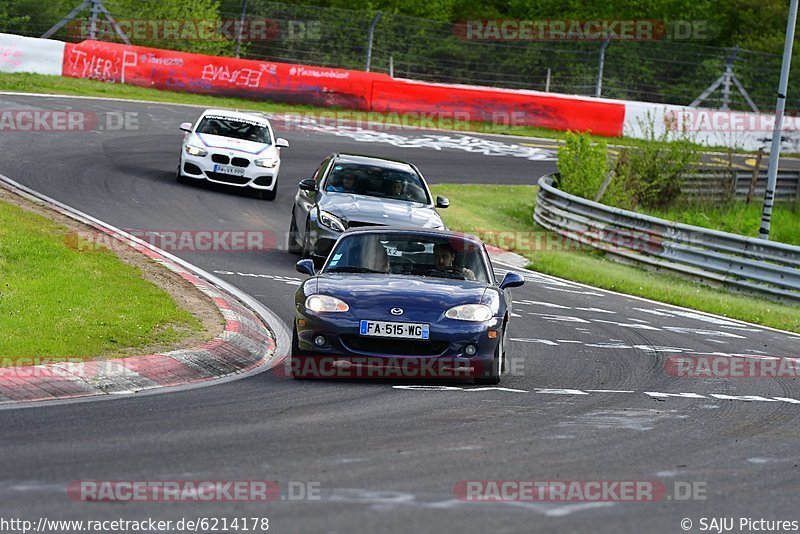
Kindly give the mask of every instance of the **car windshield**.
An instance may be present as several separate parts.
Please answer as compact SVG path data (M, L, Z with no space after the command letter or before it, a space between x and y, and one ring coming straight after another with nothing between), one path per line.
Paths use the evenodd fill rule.
M489 276L483 260L480 243L458 236L450 236L388 233L358 233L343 236L332 251L322 273L374 273L447 278L489 283Z
M336 163L326 179L325 191L355 194L409 202L424 203L431 203L422 179L416 172L401 169L381 167L377 166Z
M269 129L262 124L239 119L235 119L218 116L207 115L201 121L196 130L197 133L203 134L214 135L268 144L272 143Z

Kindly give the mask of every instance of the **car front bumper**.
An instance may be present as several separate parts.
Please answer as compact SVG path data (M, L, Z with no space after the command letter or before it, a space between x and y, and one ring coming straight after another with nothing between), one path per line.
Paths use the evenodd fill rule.
M310 313L298 313L295 323L297 335L295 352L289 364L299 369L304 367L309 375L322 377L376 377L430 379L451 379L483 376L492 364L499 341L503 334L501 318L497 318L481 323L460 322L449 320L430 324L430 340L410 340L364 336L359 335L359 320L372 318L335 317L331 314L322 315ZM471 345L476 352L468 356L466 348ZM314 341L321 336L326 341L321 345ZM392 320L384 317L375 320Z
M232 159L240 159L242 163L247 162L246 166L228 165L243 169L242 175L238 176L221 173L216 170L217 163L212 162L212 152L204 156L191 156L184 151L181 158L180 167L181 174L188 178L203 179L211 182L239 187L247 187L259 190L272 190L276 187L280 166L280 159L274 168L261 167L254 164L251 155L244 154L240 155L234 155Z

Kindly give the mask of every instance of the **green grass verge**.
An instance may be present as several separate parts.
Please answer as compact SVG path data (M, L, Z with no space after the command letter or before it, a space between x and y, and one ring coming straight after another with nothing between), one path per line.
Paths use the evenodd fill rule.
M664 272L657 273L611 261L598 251L580 249L575 246L565 245L560 237L534 223L532 216L537 190L536 186L474 185L455 185L445 184L432 187L434 194L446 196L451 200L451 207L440 211L446 224L452 229L480 235L485 242L515 251L530 260L528 267L534 270L598 287L647 298L785 330L800 332L800 307L782 304L761 298L734 294Z
M330 108L283 104L272 102L174 92L119 84L107 83L91 80L23 73L0 73L0 91L7 91L33 93L49 93L76 96L93 96L152 101L168 103L179 103L210 107L222 107L280 113L312 113L331 112ZM442 120L438 128L479 133L534 137L563 141L567 132L535 127L502 125L487 123ZM404 117L394 114L376 114L354 111L344 111L344 118L360 121L375 120L381 122L406 126L425 126L430 127L430 123L422 123L412 116ZM650 142L642 140L620 137L611 138L598 136L590 136L595 143L601 141L621 146L641 146ZM727 151L725 147L699 147L704 150ZM735 153L751 153L744 151L735 151Z
M760 198L749 204L739 201L721 205L710 201L685 202L668 209L646 211L651 215L673 221L758 238L762 213L763 199ZM796 202L779 202L775 204L771 220L770 240L800 246L800 201Z
M188 312L180 309L167 293L142 277L139 269L123 262L108 249L91 246L69 246L70 230L41 216L0 201L0 361L4 367L19 362L66 359L89 359L95 357L114 357L119 351L155 344L175 342L202 328L199 321Z

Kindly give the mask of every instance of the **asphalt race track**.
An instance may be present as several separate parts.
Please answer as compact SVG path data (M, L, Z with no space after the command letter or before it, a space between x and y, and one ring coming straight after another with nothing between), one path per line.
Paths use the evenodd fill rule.
M0 516L29 519L147 519L269 517L270 532L681 532L681 519L690 518L698 531L700 518L725 517L798 521L796 493L800 476L800 402L800 385L792 378L702 380L672 377L665 370L666 359L678 355L798 356L799 337L529 274L527 285L514 290L516 318L511 325L513 372L496 388L480 388L467 384L413 388L408 383L321 381L296 382L268 372L200 389L97 401L0 410ZM4 133L0 138L0 173L121 228L137 230L264 230L285 238L294 188L331 151L349 151L405 159L416 163L431 182L530 183L555 168L552 151L515 149L508 138L463 139L459 134L411 131L337 135L318 129L277 130L292 145L284 153L277 201L271 203L225 188L180 185L174 179L181 136L177 125L197 117L198 109L182 106L0 95L0 109L62 109L137 113L138 130ZM277 480L284 491L290 482L318 482L321 499L265 503L74 502L65 491L71 480ZM651 502L464 502L453 490L460 480L660 481L672 498ZM292 297L301 276L293 269L297 257L282 250L251 252L174 252L242 289L290 322ZM681 500L674 483L694 484L696 498Z

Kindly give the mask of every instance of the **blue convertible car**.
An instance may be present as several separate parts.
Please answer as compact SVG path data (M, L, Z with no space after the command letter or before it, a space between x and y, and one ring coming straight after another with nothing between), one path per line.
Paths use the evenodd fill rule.
M506 362L507 329L511 313L510 287L523 285L523 277L510 271L500 283L496 282L489 257L482 242L478 238L441 230L414 230L384 227L350 229L337 240L321 270L317 273L311 259L297 262L297 270L309 275L295 294L295 320L291 355L287 362L289 374L296 378L321 377L379 377L448 378L471 377L478 383L497 384Z

